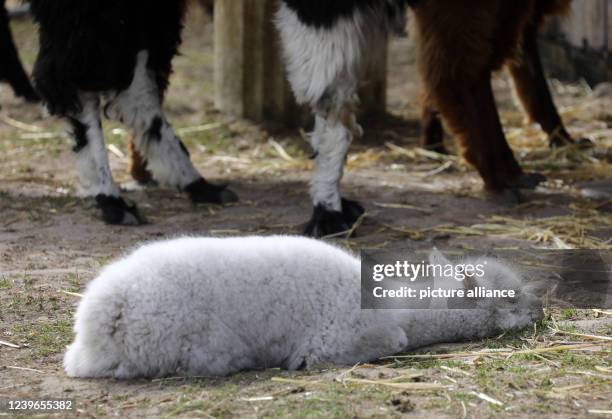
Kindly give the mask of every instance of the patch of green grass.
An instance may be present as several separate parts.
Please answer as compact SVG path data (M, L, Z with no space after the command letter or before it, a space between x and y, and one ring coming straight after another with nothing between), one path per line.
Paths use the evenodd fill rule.
M16 311L22 306L25 304L24 300L17 296L12 296L9 301L8 304L8 309L12 311Z
M101 256L97 258L96 261L99 267L102 267L106 265L110 262L111 258L108 256Z
M566 308L560 313L559 318L562 320L566 320L575 318L577 316L577 312L575 309L571 308Z
M215 154L221 151L228 153L237 153L238 150L233 141L229 141L236 136L227 126L222 126L214 130L185 134L182 139L186 146L190 149L200 146L204 147L207 154Z
M81 281L79 276L78 273L71 273L66 276L66 280L69 284L68 291L71 292L77 293L81 288Z
M22 277L23 285L24 289L29 290L27 289L31 289L34 282L34 280L30 275L24 274L23 279Z
M40 358L63 352L73 338L72 327L71 323L66 320L57 319L52 321L46 322L22 324L14 326L11 333L21 340L25 340L32 350L33 355Z
M13 284L12 283L9 279L3 276L0 279L0 289L5 290L11 289Z

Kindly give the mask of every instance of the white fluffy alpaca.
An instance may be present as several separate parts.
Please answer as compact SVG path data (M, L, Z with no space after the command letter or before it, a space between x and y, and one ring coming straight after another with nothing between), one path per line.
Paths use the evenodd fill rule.
M502 329L527 326L542 312L537 303L528 311L499 310L492 305L475 310L360 310L360 261L344 251L323 242L305 238L275 236L219 239L213 238L184 238L145 245L125 258L110 265L90 284L76 314L76 338L64 357L65 369L71 377L114 377L120 379L177 375L218 376L245 370L278 367L294 370L325 364L352 364L369 361L405 350L438 342L446 342L485 336Z

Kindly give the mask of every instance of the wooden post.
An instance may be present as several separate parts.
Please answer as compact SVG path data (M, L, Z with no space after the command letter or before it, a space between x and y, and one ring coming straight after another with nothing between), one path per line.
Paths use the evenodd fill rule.
M258 121L273 121L293 125L304 123L305 110L296 105L285 75L285 71L280 54L280 42L273 23L274 14L277 9L279 0L216 0L214 8L215 84L215 104L218 109L225 113ZM384 112L386 101L386 66L387 50L373 51L377 56L373 61L382 64L368 71L366 85L361 93L362 107L365 112L372 113Z
M287 123L292 123L298 112L284 74L284 69L279 53L279 41L272 21L276 7L276 0L216 0L215 5L214 41L215 51L215 104L218 109L229 114L258 121L269 120Z

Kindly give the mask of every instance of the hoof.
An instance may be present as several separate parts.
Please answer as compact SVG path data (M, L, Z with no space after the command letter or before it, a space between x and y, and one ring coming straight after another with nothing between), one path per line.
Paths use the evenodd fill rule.
M134 204L128 205L121 197L117 197L102 195L98 195L96 198L97 206L101 209L104 222L111 225L119 225L134 226L147 224L146 219L140 215L138 208Z
M539 173L534 172L532 173L522 173L518 179L509 185L510 189L518 189L516 190L525 189L534 190L539 184L546 181L547 179L545 176Z
M303 234L313 237L324 237L350 231L355 223L365 212L364 208L358 203L354 201L342 199L342 211L331 211L327 209L321 204L317 205L314 209L312 218L308 223Z
M41 102L41 98L39 96L36 92L31 92L31 93L20 95L26 102L32 104L36 104Z
M576 140L572 138L569 134L558 134L556 135L551 135L549 138L549 145L551 149L559 148L569 146L574 146L580 149L589 149L595 146L594 142L588 138L580 138Z
M539 173L522 173L518 178L508 183L505 187L487 188L486 189L490 198L501 203L510 204L521 204L527 201L521 190L535 190L539 184L548 180L545 176Z
M224 204L233 203L238 201L238 197L234 192L227 188L227 185L214 185L207 182L203 179L199 179L186 187L184 190L189 196L192 203L197 204Z
M365 212L365 210L361 204L356 201L346 199L342 199L342 213L345 221L348 225L352 227L357 221Z
M490 199L495 202L499 204L508 205L519 205L528 201L523 194L520 189L514 188L509 188L501 191L497 191L491 194L490 195Z
M446 155L450 155L449 151L447 149L443 143L440 143L431 145L421 147L427 151L431 151L439 154Z
M37 92L32 89L32 88L28 86L27 88L21 89L17 89L15 92L16 96L21 98L25 100L27 103L31 103L33 104L41 102L41 99Z

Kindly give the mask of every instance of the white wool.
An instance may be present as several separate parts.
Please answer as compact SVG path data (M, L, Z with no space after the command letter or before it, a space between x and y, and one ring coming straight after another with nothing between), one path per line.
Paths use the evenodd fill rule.
M80 100L83 105L83 110L74 117L86 127L87 143L84 148L77 153L75 159L76 167L82 193L87 196L96 196L100 194L108 196L118 197L121 194L119 188L113 179L104 140L104 136L100 120L99 100L98 95L90 93L80 93Z
M358 91L363 81L363 74L368 65L369 50L383 48L387 40L387 13L383 4L377 4L367 10L355 9L352 15L340 18L329 28L320 28L303 23L291 8L282 3L277 13L275 22L280 34L288 78L298 103L309 105L316 117L316 127L309 139L316 155L316 168L311 184L311 197L315 206L320 205L331 211L341 211L340 183L347 152L354 138L361 136L362 131L356 120L355 111L358 105Z
M76 314L76 339L66 352L64 363L68 375L74 377L114 377L119 379L176 375L219 376L245 370L278 367L289 369L311 368L328 363L346 365L370 361L408 349L430 344L488 335L501 328L524 327L536 317L537 308L529 315L507 321L508 316L493 306L470 310L360 310L360 261L351 254L323 242L301 237L273 236L237 238L184 238L145 245L126 257L108 266L89 286Z
M201 178L201 176L180 144L179 140L169 122L165 119L155 74L147 68L149 57L149 51L143 50L138 53L132 83L127 89L117 93L111 102L107 111L118 120L123 122L133 130L136 148L147 161L147 169L151 171L153 177L163 185L175 187L182 189ZM162 121L159 139L152 140L146 135L156 117Z

